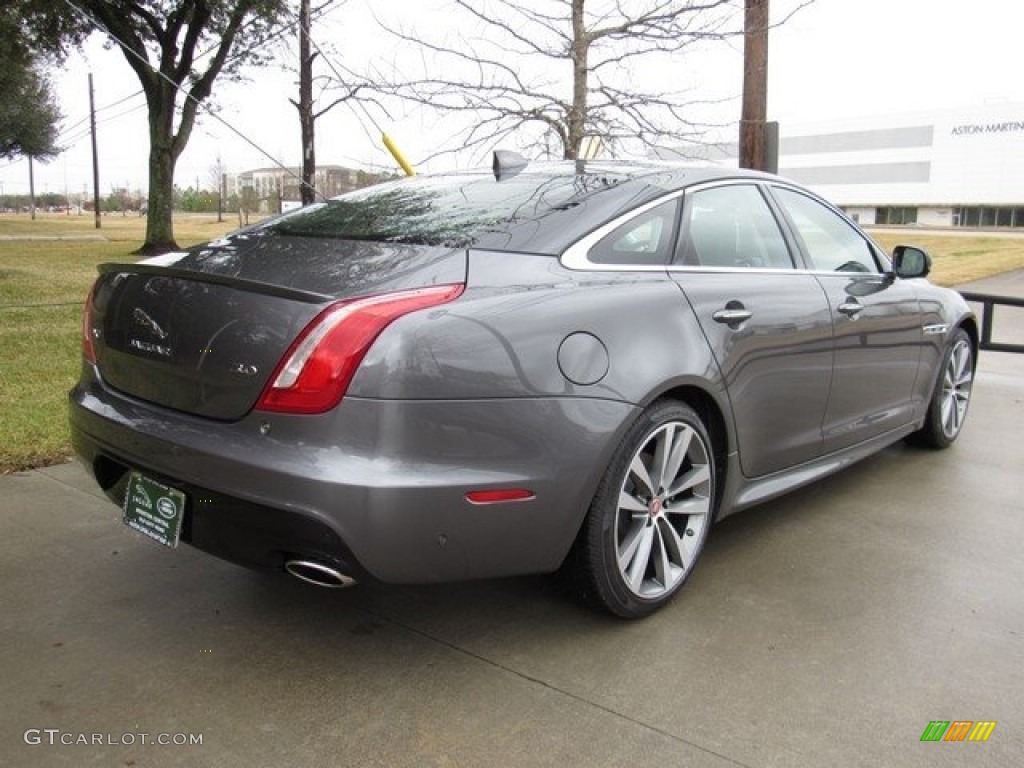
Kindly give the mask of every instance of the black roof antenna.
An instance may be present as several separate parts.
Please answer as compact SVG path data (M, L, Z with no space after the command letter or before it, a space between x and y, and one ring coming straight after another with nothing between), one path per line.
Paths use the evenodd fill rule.
M493 156L492 169L496 180L499 181L503 178L514 176L521 171L528 165L529 161L520 154L514 151L506 150L495 150Z

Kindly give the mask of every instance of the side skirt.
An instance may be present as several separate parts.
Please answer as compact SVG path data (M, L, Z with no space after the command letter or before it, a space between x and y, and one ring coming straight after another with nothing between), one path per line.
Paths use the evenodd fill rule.
M879 451L920 428L921 423L913 422L870 439L862 443L799 465L768 475L752 479L744 477L741 470L738 453L733 452L728 457L727 480L717 518L721 519L731 514L775 498L837 472Z

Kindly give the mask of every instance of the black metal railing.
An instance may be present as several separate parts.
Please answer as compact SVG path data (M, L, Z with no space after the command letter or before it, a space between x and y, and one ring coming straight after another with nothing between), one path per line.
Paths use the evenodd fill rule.
M1024 298L991 295L989 294L961 291L961 295L968 301L978 303L982 305L980 349L985 350L1024 353L1024 344L1001 342L993 342L992 337L995 309L996 305L1024 308Z

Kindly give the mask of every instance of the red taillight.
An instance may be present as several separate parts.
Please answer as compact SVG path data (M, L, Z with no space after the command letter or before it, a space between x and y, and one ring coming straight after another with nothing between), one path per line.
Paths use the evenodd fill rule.
M94 344L93 329L93 301L95 290L95 284L90 290L84 306L82 320L82 347L83 355L86 361L94 366L97 362L97 359Z
M315 318L297 338L275 370L256 406L258 410L308 414L325 412L339 403L364 356L379 334L393 321L406 314L452 301L462 293L464 285L459 284L432 287L385 294L334 304Z

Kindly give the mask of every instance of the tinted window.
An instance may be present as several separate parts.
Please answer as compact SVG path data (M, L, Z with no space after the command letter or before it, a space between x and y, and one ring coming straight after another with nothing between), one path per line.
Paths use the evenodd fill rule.
M673 200L657 206L648 211L633 218L615 229L592 247L588 255L591 262L601 264L645 265L666 265L671 250L678 200Z
M775 188L774 193L792 221L811 261L811 265L815 270L849 272L877 272L878 268L867 240L846 221L828 207L802 194L784 188Z
M687 208L686 220L681 230L680 247L676 262L688 265L733 268L793 268L793 262L787 246L773 214L758 189L752 185L729 185L698 191L692 195Z
M284 235L395 242L430 245L465 246L486 233L499 231L517 222L536 219L551 211L574 206L578 200L597 190L616 185L627 179L612 174L588 175L565 174L556 176L524 173L499 181L486 174L472 174L437 177L419 177L375 186L303 208L267 223L265 228Z

